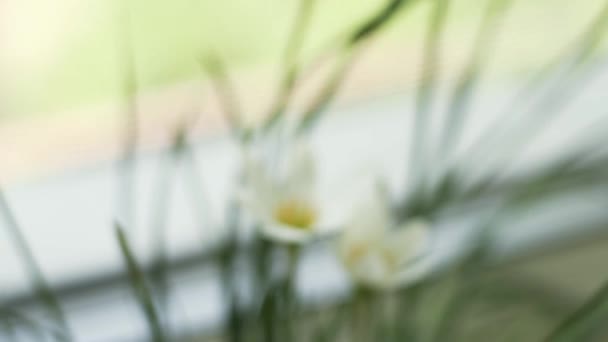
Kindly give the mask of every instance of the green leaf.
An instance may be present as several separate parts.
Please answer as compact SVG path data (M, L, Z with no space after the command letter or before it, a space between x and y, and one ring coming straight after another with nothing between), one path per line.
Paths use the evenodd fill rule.
M186 133L187 127L184 125L178 128L174 135L172 145L160 161L160 171L156 189L155 189L152 197L151 220L150 218L152 241L152 257L150 275L155 293L158 298L159 308L161 312L168 312L169 299L170 295L169 272L169 255L167 233L167 225L171 209L172 197L172 192L174 185L176 169L184 152L187 151Z
M53 336L58 340L65 340L60 336L63 336L62 328L32 319L32 318L16 310L8 308L0 308L0 332L5 332L6 334L0 336L8 336L11 341L17 341L17 332L25 332L32 337L34 337L36 341L43 341L49 335Z
M336 66L323 86L319 90L310 106L306 109L297 130L296 134L304 134L310 131L315 125L326 111L327 108L335 97L347 74L354 59L353 52L344 55L342 59L338 61Z
M208 57L201 62L203 69L207 71L212 80L212 84L223 108L223 112L233 134L238 140L242 140L245 136L244 128L243 112L236 89L232 80L229 76L224 63L222 59L216 55Z
M304 115L305 120L299 132L306 132L318 118L336 92L347 70L345 61L353 54L353 50L388 24L404 6L415 1L412 0L389 0L386 5L381 8L367 20L353 29L352 33L348 35L345 45L339 45L338 52L341 56L338 65L317 97ZM284 71L280 89L264 125L266 131L273 127L280 119L284 113L291 99L295 86L300 75L300 69L294 61L301 47L305 31L308 26L310 14L312 10L312 0L302 0L300 14L295 23L284 58ZM330 44L332 51L335 44Z
M545 341L548 342L560 342L589 341L592 336L599 330L606 330L606 323L608 320L608 283L606 283L579 308L560 323L549 335Z
M428 145L427 143L430 115L432 111L432 107L435 97L435 92L437 85L438 71L440 59L440 53L441 41L446 25L448 10L450 0L434 0L434 6L431 10L428 29L424 44L422 75L418 89L416 100L416 106L414 119L412 127L410 158L408 168L412 177L410 183L416 184L417 187L424 187L424 182L423 175L425 168Z
M281 119L285 112L293 94L300 73L297 59L303 46L306 35L310 25L312 15L316 0L300 0L300 5L297 12L297 17L288 40L283 59L283 74L279 86L279 90L271 107L268 113L267 118L263 126L263 130L268 131Z
M390 20L394 18L398 11L408 4L412 2L411 0L391 0L373 16L356 29L350 37L347 43L348 47L354 45L368 38L374 34L387 24Z
M25 269L36 294L46 310L56 323L59 328L55 333L55 337L60 341L72 341L72 335L68 325L66 315L58 299L43 273L41 268L30 247L5 196L4 191L0 188L0 216L4 217L15 247L24 264Z
M545 199L550 196L557 194L571 192L578 189L595 188L608 185L608 180L605 175L608 171L608 156L583 163L581 159L586 156L582 150L581 152L565 156L546 166L531 173L519 176L502 179L492 176L481 181L474 187L456 196L455 201L469 201L482 198L499 197L510 198L511 202L516 203L520 206Z
M527 83L513 98L497 118L486 128L485 133L478 137L465 154L468 162L478 165L487 164L499 158L506 160L512 160L530 140L551 123L576 96L581 94L585 85L599 73L592 68L584 68L589 60L597 51L599 44L604 37L608 28L608 1L580 37L555 60L550 62L533 77ZM553 79L540 95L538 91L551 76ZM513 138L517 133L517 139Z
M477 31L477 35L471 55L468 62L460 76L451 98L448 111L446 115L447 119L445 125L444 132L441 137L440 148L440 154L438 160L441 160L450 154L452 148L458 140L461 134L465 123L468 110L474 94L475 88L492 52L493 44L496 42L500 27L500 24L514 0L491 0L488 4L482 22Z
M129 227L135 226L136 209L135 200L135 192L136 160L137 144L139 136L139 124L136 99L138 85L137 80L136 58L133 46L132 21L131 14L130 1L120 1L116 8L120 11L116 13L117 19L117 40L119 44L122 72L123 77L121 87L124 104L124 111L120 114L124 115L124 124L123 141L124 151L122 157L117 165L118 169L118 188L116 200L117 205L116 209L119 215Z
M115 225L115 232L127 271L130 284L134 295L146 319L150 334L151 341L158 342L163 342L167 340L161 322L160 317L154 302L154 298L151 291L148 286L145 275L139 265L129 243L123 228L117 222Z

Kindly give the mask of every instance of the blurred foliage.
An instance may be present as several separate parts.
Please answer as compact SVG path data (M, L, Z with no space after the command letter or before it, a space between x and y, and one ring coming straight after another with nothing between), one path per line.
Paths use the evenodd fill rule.
M413 151L409 166L416 169L406 191L391 198L395 222L421 216L432 222L447 209L460 209L497 203L486 219L475 223L479 236L463 256L406 287L376 288L355 281L345 297L329 301L306 301L298 295L297 280L300 257L308 249L323 248L313 243L303 246L258 234L246 235L247 228L261 233L265 220L252 227L243 218L242 208L237 195L229 202L224 223L224 238L216 250L206 252L203 263L212 264L219 270L223 301L226 306L222 338L231 341L500 341L576 341L608 338L604 323L608 317L608 289L604 287L582 304L556 288L525 277L496 276L490 272L492 265L487 256L487 237L497 225L504 225L521 210L532 210L558 196L575 196L586 190L608 188L608 159L600 152L589 156L577 151L564 152L560 158L526 174L505 174L501 171L522 152L521 144L539 134L578 91L587 78L577 78L590 71L582 67L599 52L608 19L608 1L583 32L547 68L540 71L524 89L534 89L558 73L554 87L541 95L537 111L517 111L513 113L533 121L536 125L516 124L494 141L495 132L490 129L491 144L481 140L471 148L485 158L503 157L497 170L483 174L467 185L460 170L467 160L450 161L431 155L428 117L436 100L444 35L450 34L450 0L417 0L432 5L423 36L423 66L412 138ZM241 123L242 111L228 65L215 51L201 55L201 45L189 57L197 68L201 66L212 79L237 143L245 150L288 129L287 109L293 98L293 86L308 73L306 61L320 41L337 34L339 43L328 47L335 63L308 107L297 116L293 139L306 140L339 90L349 65L363 45L402 14L398 11L415 10L408 0L390 0L377 7L352 6L366 15L334 31L319 22L316 13L329 13L315 0L302 0L293 21L276 15L276 11L288 4L275 2L267 14L292 23L291 29L270 30L279 37L288 32L283 56L278 63L278 88L269 111L258 126L246 127ZM129 285L146 321L151 342L181 340L181 332L173 330L167 317L171 291L171 267L165 233L167 211L171 201L169 190L177 163L188 164L194 206L205 208L196 166L188 139L189 117L179 123L154 195L154 249L150 266L140 262L129 241L135 197L130 188L135 180L138 123L131 95L140 83L151 85L163 78L138 79L138 72L176 52L168 44L182 44L185 38L171 31L140 41L121 30L123 58L122 93L125 98L125 155L119 166L122 187L118 195L124 227L117 223L115 229ZM461 138L460 126L465 124L469 102L474 101L476 79L480 78L504 15L515 8L506 0L494 0L484 8L482 24L477 28L477 40L454 88L445 118L450 124L440 138L440 156L451 155L451 143ZM48 311L52 328L8 307L0 312L0 321L9 335L16 324L34 333L49 334L59 341L72 340L61 304L46 281L5 198L0 196L0 212L8 225L42 308ZM153 13L151 3L132 2L119 25L128 29L133 25L135 38L149 25L156 30L172 12ZM222 13L237 23L236 14L260 8L260 2L224 2ZM241 49L243 37L227 39L234 32L204 31L209 40L229 41ZM136 57L141 44L161 45L164 54ZM266 35L262 32L272 20L255 27L247 42ZM283 140L279 139L267 149L289 155ZM524 137L512 143L513 131L519 131L526 128ZM571 226L586 224L586 217L572 217ZM190 4L175 3L171 9L191 10ZM200 44L210 44L199 34L189 37ZM438 173L437 183L429 182L428 176ZM249 297L242 294L241 285L252 291ZM234 180L237 186L244 182L243 174ZM150 23L138 21L150 14ZM516 105L526 100L515 95ZM477 167L488 166L479 159ZM608 225L608 217L599 224Z

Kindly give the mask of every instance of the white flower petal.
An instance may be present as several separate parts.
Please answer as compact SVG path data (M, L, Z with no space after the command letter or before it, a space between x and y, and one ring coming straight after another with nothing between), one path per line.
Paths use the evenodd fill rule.
M394 286L404 287L418 282L428 276L433 271L436 266L435 264L435 260L426 256L423 256L412 263L401 269L395 277Z
M364 275L366 266L359 265L361 263L368 263L368 260L364 262L363 259L368 257L368 254L383 243L387 227L390 221L389 212L385 205L385 203L377 191L366 191L364 199L355 209L349 224L346 225L337 245L337 251L345 266L356 279L361 279Z
M428 249L430 237L430 227L429 223L421 219L415 219L407 221L396 230L391 232L387 238L387 247L397 255L401 263L406 263L414 259L424 253L426 249Z
M367 196L362 203L354 212L353 217L345 232L345 238L349 239L362 240L377 239L381 238L392 224L388 207L385 198L382 197L378 191L371 191Z
M376 251L372 251L366 254L351 270L354 278L361 283L367 286L376 287L387 287L391 281L392 271L381 254Z
M328 237L337 236L343 232L343 226L339 224L335 224L327 223L327 221L319 221L321 222L317 222L316 234L322 237Z
M314 237L315 231L314 229L305 230L295 227L291 227L281 224L277 222L268 222L263 225L261 230L264 235L269 239L281 242L288 243L301 244L310 241Z
M338 252L344 263L354 280L364 285L380 288L396 287L419 278L426 274L427 267L417 263L419 257L423 258L428 248L430 239L430 224L422 219L411 219L399 227L395 227L386 198L381 192L374 188L355 212L352 221L346 228L339 242ZM411 272L406 273L412 264L417 264Z
M313 156L309 147L304 144L299 144L290 149L284 161L286 164L273 165L278 168L272 172L262 158L253 158L251 154L245 154L244 165L245 186L240 197L246 209L252 213L257 221L261 223L262 233L268 238L289 243L302 243L325 231L314 229L319 226L320 217L318 203L315 198L315 174ZM310 210L310 228L307 219L300 216L305 214L296 208ZM332 227L336 225L324 223L324 227ZM307 227L295 227L301 224ZM295 211L291 212L292 205ZM286 212L282 210L284 205ZM290 219L296 220L290 223ZM302 218L305 222L299 222ZM290 214L296 216L291 218Z

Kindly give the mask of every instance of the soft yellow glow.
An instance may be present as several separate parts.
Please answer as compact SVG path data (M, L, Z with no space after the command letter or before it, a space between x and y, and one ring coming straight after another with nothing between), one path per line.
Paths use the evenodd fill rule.
M302 201L294 200L287 200L279 203L276 207L274 212L274 216L277 221L283 224L305 230L311 229L317 218L316 212L312 206Z
M345 263L353 268L366 257L371 254L375 254L379 256L387 268L392 271L397 270L399 265L399 258L394 252L389 249L382 246L366 243L353 244L355 245L350 246L345 256Z

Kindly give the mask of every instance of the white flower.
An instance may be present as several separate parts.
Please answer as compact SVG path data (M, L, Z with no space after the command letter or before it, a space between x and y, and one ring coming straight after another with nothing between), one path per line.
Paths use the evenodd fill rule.
M429 226L426 221L419 219L411 219L400 225L395 225L387 204L376 190L355 213L352 222L345 229L338 243L338 254L348 272L356 283L366 287L386 289L401 286L406 279L408 266L416 261L423 253L428 245L429 235Z
M245 188L242 194L243 204L260 224L262 234L268 238L287 243L304 243L322 232L320 206L316 197L314 160L310 149L304 145L299 145L289 151L284 165L274 165L252 156L245 157Z

